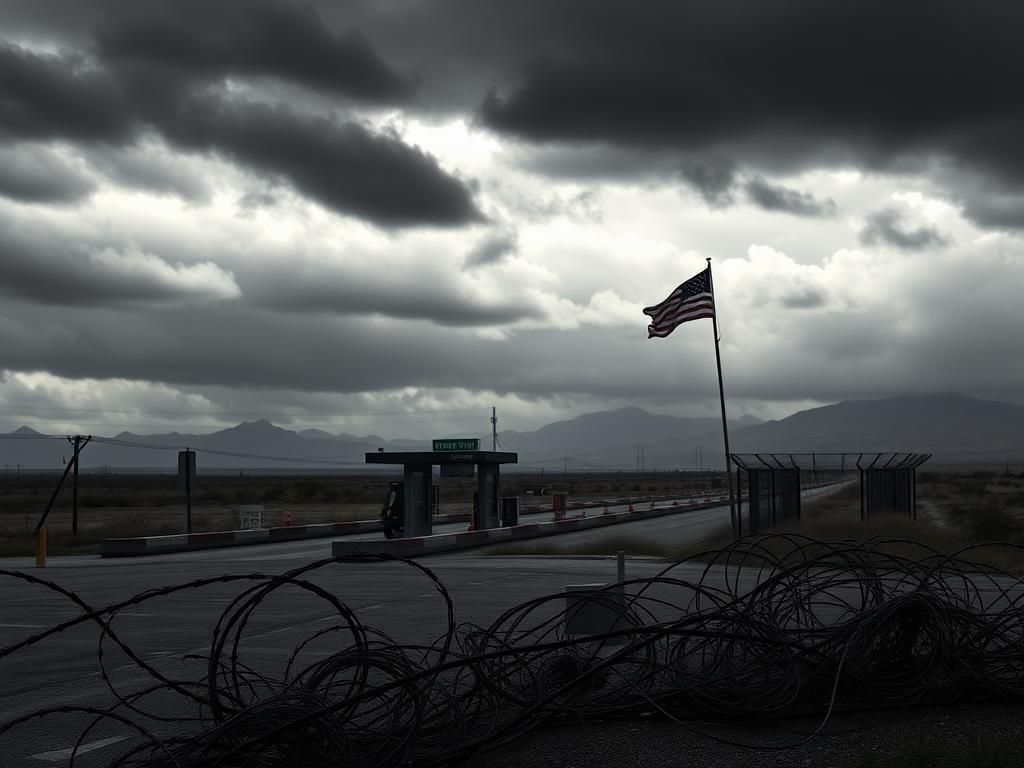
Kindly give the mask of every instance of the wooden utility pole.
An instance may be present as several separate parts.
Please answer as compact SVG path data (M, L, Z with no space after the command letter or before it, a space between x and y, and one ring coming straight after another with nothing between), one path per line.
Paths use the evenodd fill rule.
M186 511L187 533L192 534L192 496L191 477L192 473L191 464L191 459L189 456L189 462L186 473ZM186 448L186 456L192 453Z
M73 484L72 491L72 535L76 536L78 532L78 490L79 468L79 455L81 451L91 439L91 436L84 436L77 434L66 439L73 444L72 471Z
M184 490L186 505L186 533L192 534L192 482L195 471L195 452L188 448L178 453L178 482L179 488Z

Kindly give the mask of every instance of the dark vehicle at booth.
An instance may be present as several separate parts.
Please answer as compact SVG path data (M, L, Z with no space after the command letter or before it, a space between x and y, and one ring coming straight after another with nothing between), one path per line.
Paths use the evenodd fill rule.
M385 495L381 516L384 534L387 539L401 538L404 534L404 525L403 512L404 508L403 485L402 481L390 482Z

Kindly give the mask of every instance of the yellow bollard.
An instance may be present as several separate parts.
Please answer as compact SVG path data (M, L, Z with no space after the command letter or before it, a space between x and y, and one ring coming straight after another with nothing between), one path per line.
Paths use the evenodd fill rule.
M45 567L46 563L47 543L47 532L46 528L42 528L37 532L35 546L35 553L36 567Z

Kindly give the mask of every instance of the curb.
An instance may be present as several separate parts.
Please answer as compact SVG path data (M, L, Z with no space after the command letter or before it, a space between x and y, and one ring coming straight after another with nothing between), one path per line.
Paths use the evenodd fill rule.
M271 543L311 538L331 537L384 530L379 520L369 520L243 530L179 534L159 536L103 539L98 545L98 554L102 557L125 557ZM434 522L441 523L464 522L470 519L467 513L435 516Z
M539 523L529 523L518 526L455 534L442 534L431 536L380 541L332 541L332 555L337 556L355 554L379 553L413 558L433 554L473 548L487 545L549 536L570 532L614 525L620 523L678 514L721 506L716 500L697 503L691 502L651 509L611 513L607 515Z

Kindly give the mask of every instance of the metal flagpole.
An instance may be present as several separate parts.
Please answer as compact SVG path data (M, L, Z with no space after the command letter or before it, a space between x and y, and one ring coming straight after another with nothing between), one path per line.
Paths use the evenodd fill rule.
M717 303L712 314L715 349L722 419L726 467L725 466L728 489L730 509L730 517L734 539L738 539L741 532L741 522L737 517L731 469L731 464L722 372L719 344L719 335L717 325ZM714 292L711 268L711 258L707 257L708 273L710 291L714 302Z

